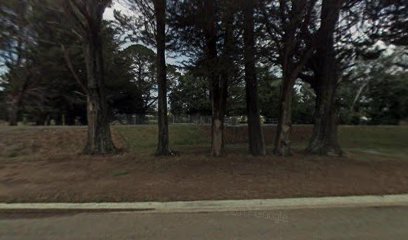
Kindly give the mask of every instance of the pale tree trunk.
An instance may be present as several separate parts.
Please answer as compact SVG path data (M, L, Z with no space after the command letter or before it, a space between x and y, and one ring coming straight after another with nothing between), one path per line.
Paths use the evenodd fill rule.
M212 125L211 129L212 131L211 138L212 136L211 147L211 155L216 157L222 155L224 150L224 112L221 106L219 105L222 105L222 101L217 97L212 99L212 104L213 108L212 113ZM219 95L219 91L217 91L216 95Z
M311 46L309 49L304 52L300 61L296 63L291 62L291 54L285 50L283 56L283 60L282 64L283 74L280 101L280 115L277 127L277 131L275 140L275 144L274 153L277 155L286 156L291 155L291 146L290 137L292 126L292 105L294 90L293 88L296 80L307 61L312 57L313 49Z
M290 137L292 125L292 107L293 91L292 80L287 79L284 75L284 79L282 84L280 102L280 116L278 122L275 143L275 147L274 152L276 155L287 156L291 154L291 146Z
M87 36L85 49L85 58L87 74L87 109L88 131L88 137L86 146L83 153L90 154L102 154L115 153L116 149L113 143L109 124L107 104L105 93L102 47L101 32L101 23L96 20L101 18L92 14L91 15L94 24L90 24L90 28Z
M248 128L249 150L251 154L257 156L266 154L263 134L261 126L260 117L260 112L258 106L258 102L257 81L255 63L255 49L254 26L254 1L246 1L244 8L244 47L245 69L246 95L247 110L248 122Z
M168 127L167 104L167 85L166 72L165 49L165 45L166 41L165 36L165 28L166 0L153 0L154 6L157 29L156 35L157 53L156 59L157 71L158 95L158 143L156 151L156 155L171 155L172 153L169 147L169 132Z
M313 84L316 94L316 105L315 110L313 135L307 148L307 151L311 153L323 155L334 155L338 156L342 154L342 151L339 145L337 137L337 123L336 100L336 92L339 75L338 71L336 55L334 47L334 33L337 23L341 4L331 1L327 0L323 2L321 19L326 21L328 25L326 31L322 33L320 45L317 48L317 66L314 71L315 73L315 84Z
M211 92L212 114L211 139L211 155L217 157L222 155L224 150L224 121L225 117L226 95L226 88L227 86L225 76L223 77L216 73L212 73L210 81L211 81Z

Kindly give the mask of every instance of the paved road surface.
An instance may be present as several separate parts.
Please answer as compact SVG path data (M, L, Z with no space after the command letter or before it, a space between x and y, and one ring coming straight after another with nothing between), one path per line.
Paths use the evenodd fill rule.
M61 214L42 215L36 214L10 214L0 213L0 240L11 240L35 239L44 240L69 240L112 239L116 240L163 239L175 239L179 240L202 239L218 240L223 239L271 239L276 240L283 239L322 240L333 239L362 240L366 239L371 240L381 239L388 240L408 240L408 207L387 207L385 208L347 208L325 209L282 210L268 211L246 211L207 213L145 213L125 212Z

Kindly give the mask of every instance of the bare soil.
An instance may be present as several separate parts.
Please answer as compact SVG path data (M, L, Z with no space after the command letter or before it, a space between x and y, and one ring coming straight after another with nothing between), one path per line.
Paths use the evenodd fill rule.
M199 200L212 199L242 199L353 195L374 194L387 194L408 193L408 161L377 156L350 154L346 157L321 157L311 156L298 152L287 158L282 158L271 155L255 158L245 153L237 153L235 145L230 146L226 156L222 158L209 158L207 147L196 147L170 158L158 158L148 155L141 155L135 152L125 151L121 155L107 156L85 156L80 154L84 142L85 128L36 128L28 134L26 130L2 131L0 141L0 202L60 202L147 201ZM117 146L122 147L126 145L121 137L114 130L114 138Z

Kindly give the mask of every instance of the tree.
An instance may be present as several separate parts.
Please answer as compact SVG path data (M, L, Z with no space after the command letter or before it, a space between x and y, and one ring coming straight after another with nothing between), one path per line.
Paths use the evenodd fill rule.
M218 75L217 64L218 60L217 43L217 21L215 1L207 0L203 0L203 10L206 11L207 15L204 21L203 29L205 42L205 51L206 60L205 58L210 87L210 91L212 108L211 142L211 154L214 156L221 156L223 149L223 130L225 109L223 109L225 97L222 89L224 86L221 81L222 81Z
M371 32L369 33L370 37L376 40L380 39L388 43L397 45L408 46L408 3L404 0L365 0L366 4L364 14L371 27Z
M174 44L180 52L184 53L190 57L190 64L200 66L208 81L210 93L212 112L211 141L211 155L216 156L221 156L224 148L224 135L223 131L227 97L229 72L231 71L230 64L225 64L230 55L233 39L230 38L232 29L233 13L229 13L225 12L226 6L233 6L231 1L219 1L207 0L203 1L194 0L190 1L174 1L171 10L171 25L174 30L173 34L178 38ZM224 40L221 35L226 36ZM225 44L221 45L222 41Z
M124 53L131 65L131 70L132 78L129 82L129 88L133 90L128 92L129 95L126 102L124 102L125 106L121 107L123 109L127 105L128 107L133 106L128 110L123 113L136 113L142 115L143 117L149 112L153 112L154 106L157 102L157 98L154 94L157 90L156 74L157 70L156 61L156 54L150 49L144 45L136 44L137 45L132 45L123 50Z
M195 76L194 71L190 70L184 74L179 77L176 84L172 89L169 95L170 104L171 108L171 113L174 115L188 114L205 115L211 115L211 105L209 93L208 89L207 91L208 82L206 78L201 76Z
M280 115L277 128L274 153L278 155L289 155L291 152L290 136L292 121L292 115L293 87L296 81L308 60L312 55L315 49L317 31L315 26L312 24L317 12L316 7L316 0L300 0L298 1L281 1L277 2L273 1L263 1L263 23L267 36L271 39L272 49L278 53L277 58L270 58L279 62L282 72L282 80L280 101Z
M172 152L169 147L169 132L168 127L167 104L167 88L166 65L165 57L166 39L166 35L165 31L166 23L166 0L153 0L155 14L156 24L156 34L157 56L156 62L157 68L158 96L158 126L159 130L158 137L158 143L156 153L158 155L172 155Z
M371 124L396 124L408 118L408 107L407 96L408 87L407 74L408 66L404 66L408 58L408 51L401 46L382 52L378 58L372 59L366 59L360 56L360 58L355 60L355 66L350 71L350 77L356 80L344 83L340 92L342 107L342 120L347 124L358 124L362 123Z
M340 155L342 154L337 138L337 125L336 96L336 92L339 76L338 64L336 56L334 36L339 17L340 11L344 1L340 0L324 0L322 3L321 18L321 22L325 22L326 26L320 33L315 59L314 71L315 75L314 81L312 84L316 94L316 105L314 121L314 126L313 133L307 151L311 153L315 153L325 155L329 154Z
M255 65L255 60L254 15L254 1L245 1L244 10L244 47L245 69L246 96L248 123L249 146L249 150L252 155L264 155L266 154L264 141L262 129L261 127L260 116L258 105L257 79Z
M167 41L166 30L166 16L167 0L128 0L132 9L139 14L131 26L126 21L133 19L116 13L116 18L135 33L134 39L141 40L146 45L150 47L155 47L157 51L156 58L156 80L158 88L158 141L156 151L156 155L172 155L172 152L169 146L169 135L167 109L167 95L168 87L166 63L166 45Z
M87 73L86 82L82 84L82 88L86 92L87 98L88 137L84 153L89 154L104 154L117 152L113 143L110 128L108 116L108 109L105 92L104 65L103 61L102 30L102 18L105 8L110 4L110 0L68 0L65 5L65 11L69 20L73 21L76 28L72 30L77 32L83 43L85 58L86 71Z
M17 125L18 115L24 102L31 96L35 98L41 98L41 89L36 78L34 73L36 70L33 66L32 62L29 58L30 52L29 46L34 44L32 31L29 20L32 14L29 1L8 1L0 3L0 21L1 25L0 40L0 54L1 68L5 68L9 71L3 77L4 81L8 83L5 86L6 98L6 102L9 124L13 126Z
M279 117L279 102L275 99L279 99L280 93L280 89L281 79L276 76L269 70L270 66L264 66L266 67L261 67L257 69L257 75L259 79L259 90L258 94L259 96L259 104L262 115L266 117L265 122L270 123L273 121L274 124Z

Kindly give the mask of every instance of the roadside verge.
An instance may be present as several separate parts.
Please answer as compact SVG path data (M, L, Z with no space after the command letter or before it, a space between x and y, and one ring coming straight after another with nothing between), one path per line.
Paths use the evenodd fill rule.
M214 200L192 201L160 202L113 202L91 203L0 203L0 211L24 211L28 210L43 211L48 211L53 210L58 211L62 210L83 211L128 211L169 213L178 212L216 212L269 210L290 209L321 208L361 207L380 207L403 206L408 206L408 194L400 194L396 195L377 195L355 196L317 197L297 198L275 199L230 200Z

